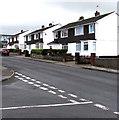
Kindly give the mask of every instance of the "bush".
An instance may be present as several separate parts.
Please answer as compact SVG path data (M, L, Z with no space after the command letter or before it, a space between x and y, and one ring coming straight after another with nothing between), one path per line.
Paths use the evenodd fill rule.
M18 53L19 50L17 49L13 49L14 54L15 53Z
M65 49L32 49L31 53L33 53L39 55L49 55L47 54L51 55L54 55L66 53L68 51Z
M9 49L9 52L18 53L18 49Z

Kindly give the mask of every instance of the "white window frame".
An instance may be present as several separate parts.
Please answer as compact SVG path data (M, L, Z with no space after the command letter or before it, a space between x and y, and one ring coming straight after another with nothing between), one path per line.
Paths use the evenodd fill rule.
M62 49L67 49L68 51L68 45L62 45Z
M96 52L96 41L93 41L93 51Z
M84 26L79 26L75 27L75 36L82 35L84 35ZM81 33L77 33L77 29L81 29L80 32Z
M92 33L96 32L95 31L95 24L93 23L89 25L89 34ZM91 26L93 26L93 31L91 31Z
M61 38L69 37L68 36L68 29L65 29L61 31ZM62 34L66 33L66 35L65 36Z
M81 50L81 41L80 43L76 43L76 51L82 51ZM79 49L78 47L80 46L80 50Z
M43 38L43 32L40 33L40 38Z

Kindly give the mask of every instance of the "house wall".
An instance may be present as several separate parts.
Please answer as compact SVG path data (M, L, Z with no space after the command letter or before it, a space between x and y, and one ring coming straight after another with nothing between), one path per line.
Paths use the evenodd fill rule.
M96 22L96 27L95 25L96 29L94 30L96 30L96 34L95 36L97 40L96 41L96 55L99 56L117 56L117 15L114 13L111 14L107 16L102 19L101 19Z
M85 56L90 56L92 52L93 53L95 53L97 52L93 50L93 42L95 42L95 40L84 40L86 41L82 40L81 41L81 51L76 51L76 43L68 43L68 52L66 53L70 53L74 56L75 56L75 52L81 53L80 54L80 55ZM84 50L84 42L88 42L88 50Z
M58 25L55 26L50 28L44 31L43 32L43 49L49 49L51 47L48 45L47 44L53 41L54 40L54 36L53 32L54 30L60 28L58 27L62 27ZM58 47L58 46L57 45L57 47Z
M50 45L49 46L49 47L52 46L52 49L62 49L62 44L52 44Z
M18 39L19 41L19 49L21 49L22 53L25 49L24 48L25 43L24 42L25 38L23 37L31 32L31 30L25 32L21 34L20 34Z

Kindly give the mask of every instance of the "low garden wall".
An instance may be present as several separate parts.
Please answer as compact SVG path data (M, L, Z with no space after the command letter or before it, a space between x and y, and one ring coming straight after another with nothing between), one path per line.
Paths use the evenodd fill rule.
M33 49L31 52L31 57L34 58L44 59L58 61L63 61L64 62L69 61L73 61L73 59L74 57L69 54L66 54L67 50L63 49Z
M95 58L94 61L94 66L96 66L101 67L114 69L119 70L119 58Z

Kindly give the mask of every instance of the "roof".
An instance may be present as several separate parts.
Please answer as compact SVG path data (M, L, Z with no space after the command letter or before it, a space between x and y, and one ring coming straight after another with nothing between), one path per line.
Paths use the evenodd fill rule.
M109 13L108 13L101 15L93 17L86 19L85 19L81 21L79 21L73 22L63 26L62 27L55 30L54 29L54 33L56 31L58 31L62 29L69 28L80 25L88 24L89 23L93 23L111 14L115 12L111 12Z
M31 34L38 32L41 32L48 29L53 27L57 25L58 24L54 25L42 28L36 30L30 33Z

